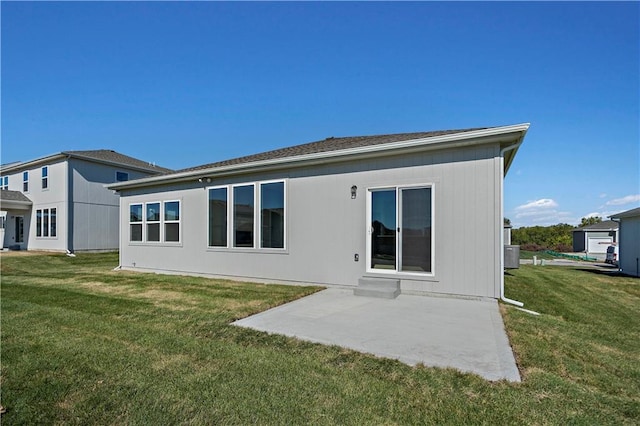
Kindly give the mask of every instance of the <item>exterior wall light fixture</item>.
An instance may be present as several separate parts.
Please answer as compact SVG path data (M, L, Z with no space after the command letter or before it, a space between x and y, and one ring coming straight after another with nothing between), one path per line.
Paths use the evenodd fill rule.
M355 199L357 195L357 186L355 185L354 184L351 188L351 199Z

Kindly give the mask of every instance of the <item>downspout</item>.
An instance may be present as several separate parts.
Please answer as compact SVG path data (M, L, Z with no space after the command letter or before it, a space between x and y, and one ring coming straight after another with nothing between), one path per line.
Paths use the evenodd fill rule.
M508 151L516 149L521 145L523 138L522 138L516 143L508 146L501 149L499 158L500 166L500 211L501 215L500 219L501 228L499 233L500 235L500 270L501 268L500 277L500 299L504 302L512 304L520 307L524 306L524 303L505 297L504 290L504 211L504 188L503 190L504 182L504 154Z

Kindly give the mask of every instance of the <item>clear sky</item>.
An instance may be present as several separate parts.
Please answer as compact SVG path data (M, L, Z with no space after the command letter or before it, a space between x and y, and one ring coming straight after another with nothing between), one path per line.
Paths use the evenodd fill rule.
M517 226L576 223L589 214L608 215L640 206L640 6L639 2L497 3L356 3L86 2L1 2L2 131L1 163L29 160L65 150L110 149L167 167L177 169L333 137L509 125L530 122L530 129L505 181L505 215Z

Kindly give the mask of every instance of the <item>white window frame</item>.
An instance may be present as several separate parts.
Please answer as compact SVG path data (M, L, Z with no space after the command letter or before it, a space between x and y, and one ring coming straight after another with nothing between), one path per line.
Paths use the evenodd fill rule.
M260 233L257 237L260 250L286 250L287 244L287 184L286 180L277 179L275 180L269 180L257 182L257 186L259 189L257 196L259 203L256 214L258 217L258 228ZM262 247L262 204L261 189L264 184L283 183L283 248Z
M41 169L41 189L44 191L49 190L48 179L49 175L48 170L48 166L43 166Z
M288 184L287 179L273 179L269 180L236 183L223 185L217 185L206 187L207 209L206 221L207 233L207 237L206 242L208 250L239 251L246 251L270 253L286 253L288 249L288 215L287 211L288 207ZM283 248L262 247L261 185L270 183L283 183L283 204L284 208L283 223ZM235 241L234 228L235 224L234 209L234 187L253 186L254 207L253 236L253 247L235 247ZM209 229L209 207L208 198L210 189L221 189L223 188L227 189L227 246L210 246L208 241Z
M143 240L144 243L151 244L157 244L162 243L162 231L163 205L161 201L153 201L151 202L144 203L143 218L144 223L145 237ZM158 221L153 220L153 221L148 220L148 214L147 205L158 204ZM148 240L148 226L156 224L158 225L158 240Z
M182 228L181 224L182 216L182 205L181 201L176 199L177 200L167 200L162 202L161 213L161 233L160 238L161 242L168 244L180 244L182 241ZM166 241L166 224L175 224L176 222L178 225L178 241ZM166 220L166 209L165 207L167 203L174 203L178 203L178 220Z
M42 208L36 209L36 222L35 226L36 230L36 239L57 239L58 221L58 207L48 207L46 208ZM52 225L52 219L54 216L56 219L56 225L54 228ZM52 230L55 230L55 235L52 235ZM55 215L53 214L53 210L55 210ZM38 216L40 220L38 224ZM45 224L45 218L46 220L46 227Z
M8 190L9 184L8 179L9 181L9 177L8 175L6 176L0 176L0 189L7 190Z
M366 230L366 274L377 274L399 276L428 277L434 277L436 273L435 257L436 221L435 213L436 185L433 181L428 183L423 183L399 184L369 187L366 188L366 218L365 222ZM423 188L430 188L431 192L431 272L422 272L404 271L398 270L399 259L402 254L400 240L396 235L396 264L393 270L377 269L371 268L371 242L372 233L370 221L371 219L371 193L378 190L390 190L395 189L396 193L396 227L401 226L401 206L400 191L406 189L413 189Z
M236 250L257 250L257 233L258 231L257 226L256 213L258 209L258 204L256 186L256 182L249 182L247 183L242 183L230 185L231 215L228 225L230 229L231 237L232 239L228 242L231 247ZM239 247L235 245L235 194L234 189L240 187L253 187L253 241L251 247Z
M22 186L23 191L21 192L25 193L28 193L29 191L29 171L24 171L23 174L23 188Z
M183 229L182 224L183 211L182 210L182 199L168 199L170 200L141 202L133 202L129 203L127 212L129 229L128 232L128 245L168 245L173 246L182 244ZM165 205L172 202L178 202L179 220L165 220ZM170 224L173 223L178 223L178 241L166 241L165 224ZM151 204L159 204L159 221L149 221L147 218L147 206ZM159 224L159 241L149 241L148 239L147 224ZM131 224L138 224L142 225L141 241L135 241L131 240ZM131 206L142 206L142 220L138 222L131 222Z
M231 227L232 217L233 212L231 200L232 196L231 191L229 185L218 185L214 186L206 187L207 206L207 213L206 217L207 223L207 247L210 249L228 249L232 247L231 241L232 235ZM209 191L217 189L226 189L227 201L226 212L227 216L226 225L226 246L213 246L209 244L210 226L211 226L209 218L210 217L209 204Z
M145 227L144 223L145 215L145 202L136 202L134 203L129 203L127 212L129 228L128 231L129 238L128 239L129 244L143 244L145 240ZM141 220L133 222L131 220L131 206L141 206L142 212L141 216ZM140 224L141 228L141 240L132 240L131 225L134 224Z

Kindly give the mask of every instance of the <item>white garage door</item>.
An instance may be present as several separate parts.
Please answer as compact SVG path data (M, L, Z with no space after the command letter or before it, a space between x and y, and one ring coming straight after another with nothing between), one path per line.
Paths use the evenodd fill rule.
M607 248L613 241L612 237L603 237L599 238L588 238L588 253L606 253Z

